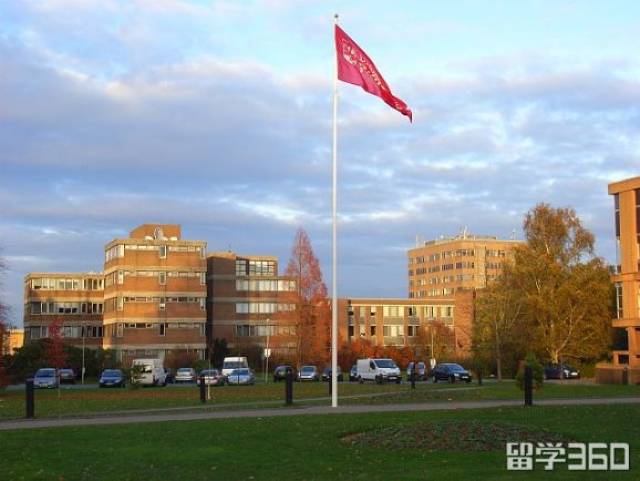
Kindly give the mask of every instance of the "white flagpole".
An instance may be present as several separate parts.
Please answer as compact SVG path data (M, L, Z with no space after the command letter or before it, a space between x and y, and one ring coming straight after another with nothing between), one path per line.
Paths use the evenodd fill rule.
M338 326L338 309L337 286L337 113L338 107L337 58L334 56L334 75L333 98L333 156L332 179L332 323L331 332L332 336L331 341L331 367L332 371L331 376L332 387L331 391L332 403L332 407L338 407L338 385L337 362ZM334 25L338 25L338 14L334 14Z

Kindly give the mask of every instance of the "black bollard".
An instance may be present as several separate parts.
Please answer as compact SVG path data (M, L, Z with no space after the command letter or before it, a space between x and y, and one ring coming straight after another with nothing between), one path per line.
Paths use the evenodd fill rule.
M329 376L328 385L329 394L331 397L332 393L332 390L333 376L331 375Z
M204 376L200 376L200 386L199 384L200 392L200 399L201 403L206 403L206 389L205 378Z
M478 385L481 386L482 386L482 381L483 383L482 376L482 370L480 369L479 368L477 373L478 379Z
M25 384L26 394L26 418L34 418L35 409L34 400L34 380L31 378L27 379Z
M625 367L622 372L622 385L627 385L629 384L628 373L628 369L629 368Z
M416 368L417 364L414 361L413 367L411 371L410 378L411 385L411 389L414 390L415 389L416 379Z
M524 377L524 386L525 402L525 406L532 406L533 396L533 374L531 366L525 366Z
M293 373L291 368L287 368L285 376L285 404L290 406L293 402Z

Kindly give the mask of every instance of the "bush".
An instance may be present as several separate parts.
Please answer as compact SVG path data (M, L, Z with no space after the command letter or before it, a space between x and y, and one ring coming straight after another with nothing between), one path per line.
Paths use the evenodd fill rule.
M531 367L533 372L533 389L536 390L542 388L544 375L544 368L533 353L529 353L526 357L521 363L516 376L516 383L520 390L524 390L524 371L526 366Z

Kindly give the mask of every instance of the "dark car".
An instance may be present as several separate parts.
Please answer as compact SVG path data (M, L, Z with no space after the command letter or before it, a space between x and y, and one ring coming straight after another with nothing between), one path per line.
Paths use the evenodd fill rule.
M120 369L105 369L102 373L99 382L99 388L114 387L119 387L124 388L126 385L126 379L123 373Z
M566 364L561 364L554 363L546 366L544 372L545 379L580 379L580 371Z
M277 382L282 381L286 379L286 375L287 369L291 370L291 371L293 375L293 369L291 366L285 365L281 365L276 367L274 371L273 378L274 382Z
M76 376L74 370L70 368L63 368L58 371L58 374L60 382L61 383L66 383L75 384Z
M358 364L354 364L351 368L349 374L349 381L356 381L358 380L357 365Z
M175 381L175 377L173 371L169 368L164 368L165 374L166 383L174 383Z
M425 362L418 362L416 370L416 381L422 381L426 380L427 376L427 371ZM414 362L410 362L407 367L407 380L411 380L412 371L413 373Z
M437 364L431 372L430 375L433 379L434 383L441 380L453 383L459 381L471 382L471 375L468 371L458 364L452 363L444 363L440 364Z
M330 381L332 376L332 371L331 367L326 367L328 368L325 368L322 374L322 381ZM342 382L343 380L343 375L340 367L338 365L337 370L337 376L338 382Z
M202 378L205 385L218 386L223 386L228 383L227 377L222 374L218 369L205 369L200 372L198 376L196 382L199 386Z

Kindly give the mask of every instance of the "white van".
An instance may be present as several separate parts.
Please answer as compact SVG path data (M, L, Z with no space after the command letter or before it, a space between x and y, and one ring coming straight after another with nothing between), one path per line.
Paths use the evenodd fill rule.
M137 378L130 381L141 385L154 386L166 386L166 376L163 365L163 361L160 359L134 359L132 363L132 367L139 366L141 367L141 371Z
M225 357L223 361L222 372L223 376L228 376L236 369L249 368L248 363L246 357Z
M367 381L374 381L381 385L385 381L389 382L394 381L399 384L402 378L400 369L392 359L384 359L369 358L357 360L357 375L360 383Z

